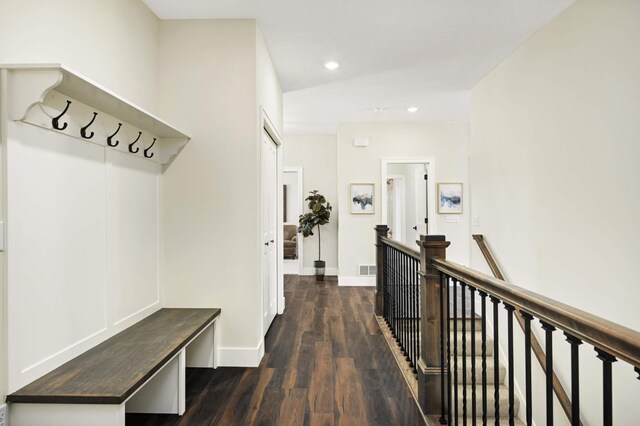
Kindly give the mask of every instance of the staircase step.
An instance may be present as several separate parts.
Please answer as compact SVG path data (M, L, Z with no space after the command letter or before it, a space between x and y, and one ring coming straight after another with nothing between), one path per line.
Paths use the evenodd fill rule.
M482 345L481 336L481 332L476 331L475 336L475 347L476 355L481 355ZM471 355L471 347L472 337L470 332L467 332L465 337L466 351L466 355L469 356ZM489 356L493 354L493 340L487 336L485 346L486 344L486 355ZM462 333L457 333L456 339L457 343L457 355L461 357L462 351ZM454 335L452 332L450 335L450 349L451 355L453 355L454 349Z
M508 416L504 417L500 417L499 425L509 426L509 420ZM486 425L491 426L495 425L495 421L494 417L489 417L488 415ZM482 416L476 418L476 422L475 424L479 426L483 425L483 421ZM516 418L514 420L514 425L519 426L523 426L526 424ZM467 417L466 421L467 426L472 426L471 418ZM458 425L460 426L464 425L462 417L459 417Z
M486 377L487 383L492 385L494 382L494 360L492 356L486 358ZM475 368L476 376L476 383L479 388L481 386L482 372L482 358L477 356L475 360L476 362ZM457 361L458 377L457 383L462 385L462 378L463 357L457 357ZM467 357L466 362L467 385L471 385L471 372L472 370L471 357ZM499 369L499 383L503 383L506 373L506 368L500 364ZM452 381L454 376L453 372L454 368L454 361L452 356L450 366L451 364Z
M500 417L499 425L509 425L509 420L508 416L506 417ZM489 426L495 425L495 418L488 416L486 424ZM525 424L520 420L516 418L514 421L514 425L519 426L524 426ZM481 426L483 422L482 416L476 418L476 425ZM467 426L472 426L471 418L466 418ZM459 426L463 426L463 420L460 416L458 422Z
M508 388L504 385L499 385L499 397L500 413L501 417L508 417L508 412L509 408L508 403ZM493 414L494 410L494 404L495 398L493 385L492 386L487 387L487 404L488 414ZM467 396L467 416L470 417L471 415L472 399L471 386L466 386ZM458 384L458 404L459 416L462 416L463 398L462 392L464 387ZM476 403L477 411L481 411L482 407L482 396L481 387L476 387ZM520 402L517 396L514 397L514 412L517 416Z
M477 317L473 320L469 318L465 318L464 323L466 327L468 333L471 329L471 321L475 322L476 331L480 331L482 328L482 319L479 317ZM458 331L462 330L463 322L462 318L457 318L455 322L453 318L450 318L450 329L453 330L455 324Z

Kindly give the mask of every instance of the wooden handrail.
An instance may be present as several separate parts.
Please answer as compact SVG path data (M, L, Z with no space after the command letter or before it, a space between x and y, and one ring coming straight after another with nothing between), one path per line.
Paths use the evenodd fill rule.
M618 358L627 362L635 367L640 369L640 333L629 328L525 289L476 271L453 262L441 259L433 256L430 260L435 269L464 282L518 309L526 312Z
M485 242L483 235L476 234L472 237L477 243L495 278L505 281L505 279L498 265ZM572 415L571 402L562 384L554 371L553 373L553 389L569 421L572 421ZM545 353L535 335L531 332L531 346L535 356L545 374L547 370ZM525 331L525 323L522 315L516 315L516 318L522 330Z
M405 245L394 240L392 240L386 237L381 237L381 242L396 249L413 258L420 261L420 252Z
M501 280L505 280L504 276L501 271L494 259L484 240L483 235L479 234L475 234L471 236L477 243L494 276Z

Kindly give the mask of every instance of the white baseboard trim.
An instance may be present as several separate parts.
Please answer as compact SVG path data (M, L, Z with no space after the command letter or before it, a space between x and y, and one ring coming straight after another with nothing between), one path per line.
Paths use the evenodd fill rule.
M376 277L347 276L338 276L338 286L370 286L375 287L376 283Z
M328 267L326 268L325 269L325 275L328 276L338 276L338 268L334 267ZM311 276L315 275L315 269L312 267L305 267L304 266L302 275L307 276Z
M262 358L264 355L264 340L263 338L259 345L255 348L243 348L223 347L219 347L218 352L219 360L218 367L258 367Z
M283 272L286 276L290 274L295 275L299 274L299 261L297 260L293 260L285 259L283 263Z

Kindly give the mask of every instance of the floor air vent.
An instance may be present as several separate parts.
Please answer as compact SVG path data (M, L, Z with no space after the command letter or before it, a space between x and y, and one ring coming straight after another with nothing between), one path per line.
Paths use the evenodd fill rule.
M358 265L359 272L359 276L375 276L376 274L376 265Z

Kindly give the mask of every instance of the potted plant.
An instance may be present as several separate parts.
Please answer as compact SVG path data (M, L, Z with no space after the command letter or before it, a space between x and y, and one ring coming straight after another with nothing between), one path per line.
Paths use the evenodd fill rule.
M313 229L317 227L318 235L318 260L314 261L315 275L317 281L323 281L325 273L325 261L321 260L321 226L329 223L330 215L333 207L327 201L324 196L320 194L317 190L312 190L307 198L309 211L304 214L299 216L299 223L298 232L301 232L305 238L314 235Z

